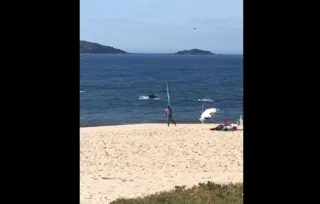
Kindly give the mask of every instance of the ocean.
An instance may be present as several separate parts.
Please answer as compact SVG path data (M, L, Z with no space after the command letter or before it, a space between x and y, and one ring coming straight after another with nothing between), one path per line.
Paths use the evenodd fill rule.
M199 118L203 109L212 108L218 108L219 112L213 117L213 121L207 121L204 123L218 123L227 120L234 122L243 114L243 55L215 55L211 56L199 55L142 54L115 55L105 54L80 54L80 127L125 124L148 123L166 123L166 118L164 114L164 109L168 103L166 89L166 80L168 82L170 97L170 101L174 117L177 123L200 123ZM148 100L145 96L151 95L153 92L160 100ZM198 101L198 99L212 99L203 101Z

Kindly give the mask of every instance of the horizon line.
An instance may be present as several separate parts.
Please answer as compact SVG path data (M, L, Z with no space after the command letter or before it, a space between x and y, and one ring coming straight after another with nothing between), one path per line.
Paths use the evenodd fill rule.
M85 40L81 40L81 39L78 41L83 41L91 43L95 43L103 46L108 46L113 48L122 50L126 52L128 54L173 54L176 52L154 52L156 53L150 52L138 52L140 53L133 52L129 52L125 50L124 50L121 48L114 47L110 45L100 44L102 43L90 41ZM242 53L234 54L236 53L228 54L224 54L219 52L219 54L217 54L217 53L210 50L204 50L200 48L190 48L193 49L197 49L205 51L209 51L213 53L215 55L243 55L243 53ZM84 54L108 54L106 53L81 53ZM185 50L180 50L183 51Z
M98 54L115 55L119 55L136 54L157 54L174 55L178 55L174 53L157 52L153 53L154 52L127 52L125 53L79 53L82 54ZM243 53L231 53L227 54L221 53L213 53L213 55L243 55ZM192 56L197 56L197 54L195 54ZM198 55L203 56L205 55L198 54ZM187 55L191 55L193 54L184 54Z

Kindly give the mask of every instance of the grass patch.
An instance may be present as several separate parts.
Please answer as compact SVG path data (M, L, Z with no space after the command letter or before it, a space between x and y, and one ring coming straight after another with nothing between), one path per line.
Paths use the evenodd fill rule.
M242 183L222 185L211 182L206 183L199 183L198 185L188 189L185 188L185 186L176 186L174 190L167 192L162 192L154 194L141 198L142 197L131 199L117 199L109 204L243 204L243 185Z

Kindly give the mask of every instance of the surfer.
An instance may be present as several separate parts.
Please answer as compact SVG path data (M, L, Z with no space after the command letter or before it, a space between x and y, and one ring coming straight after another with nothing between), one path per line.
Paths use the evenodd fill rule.
M152 99L159 98L155 95L154 94L154 93L148 96L151 100Z
M173 119L173 115L171 107L170 108L169 104L165 110L165 114L167 115L168 121L168 128L169 126L171 121L176 127L176 123Z

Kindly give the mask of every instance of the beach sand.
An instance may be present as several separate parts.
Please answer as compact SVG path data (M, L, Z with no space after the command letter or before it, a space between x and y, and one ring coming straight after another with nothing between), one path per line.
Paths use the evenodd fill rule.
M167 127L167 124L137 124L135 125L127 125L80 128L80 200L81 204L106 204L120 197L129 198L147 195L161 191L173 190L176 185L191 187L201 182L213 181L218 183L243 182L243 131L225 132L208 130L216 125L210 124L178 124L177 127L173 126Z

